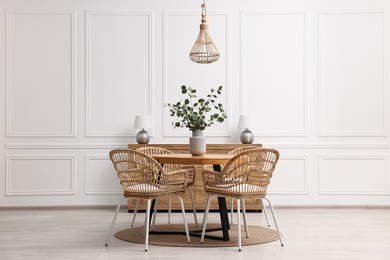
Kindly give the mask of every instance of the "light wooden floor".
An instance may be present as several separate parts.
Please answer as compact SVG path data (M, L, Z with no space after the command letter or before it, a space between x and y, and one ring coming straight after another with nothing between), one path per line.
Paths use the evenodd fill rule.
M390 260L390 209L299 209L275 208L285 243L285 247L281 247L278 241L266 244L243 247L243 252L238 252L237 247L213 248L186 248L151 246L146 254L141 244L133 244L113 238L110 247L104 247L105 236L110 224L113 214L113 210L100 209L74 210L0 210L0 259L99 259L145 259L156 260L179 259L201 259L220 260L242 259L249 260L253 259L320 260L344 259L357 260ZM119 215L115 230L128 228L132 215L124 212ZM264 217L259 213L248 213L249 224L265 224ZM159 213L158 222L166 222L167 213ZM180 213L174 213L173 222L180 223L181 219ZM209 223L218 220L218 215L214 212L210 217ZM143 214L137 217L137 225L141 225ZM188 221L193 221L192 215L188 213L187 217ZM199 213L199 220L204 215Z

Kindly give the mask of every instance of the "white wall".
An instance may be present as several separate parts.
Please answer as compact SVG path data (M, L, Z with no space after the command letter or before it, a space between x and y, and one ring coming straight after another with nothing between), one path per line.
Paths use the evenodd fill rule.
M221 54L218 63L207 65L194 64L187 57L199 31L201 1L64 0L1 0L0 5L0 92L1 96L0 161L0 206L91 205L116 204L121 192L107 154L113 148L125 148L127 143L135 143L136 130L133 125L135 115L149 114L153 117L152 143L187 143L189 132L185 129L172 129L170 115L162 105L180 98L180 85L195 86L202 94L212 87L224 86L221 100L228 112L228 122L207 129L208 143L239 143L238 117L241 113L256 116L255 142L279 149L282 156L268 192L276 205L390 205L389 134L389 10L390 2L379 0L311 0L249 1L207 0L210 33Z

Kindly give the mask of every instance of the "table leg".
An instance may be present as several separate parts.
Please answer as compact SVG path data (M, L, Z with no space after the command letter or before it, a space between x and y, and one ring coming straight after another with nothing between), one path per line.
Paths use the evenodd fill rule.
M223 236L223 240L225 241L229 241L229 234L228 230L230 229L229 219L228 218L228 214L225 197L218 197L218 201L220 217L222 230ZM221 172L221 166L219 165L213 165L214 172L215 171Z
M229 233L228 231L230 228L228 216L227 206L226 205L226 201L225 197L218 197L218 201L219 207L221 224L223 236L223 240L225 241L229 241Z
M150 210L149 221L149 225L152 225L152 219L155 205L156 201L156 199L152 199L151 207Z

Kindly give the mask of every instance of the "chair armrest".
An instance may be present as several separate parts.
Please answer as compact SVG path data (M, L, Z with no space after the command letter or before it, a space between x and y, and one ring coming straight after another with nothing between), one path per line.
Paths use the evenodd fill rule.
M208 170L203 170L202 174L203 180L205 187L218 183L222 182L223 178L221 172L212 171Z
M195 179L196 171L196 167L193 165L180 165L180 169L183 169L187 171L188 173L188 185L193 184Z
M170 172L165 172L161 175L160 184L167 185L172 185L170 184L176 185L181 184L185 186L186 187L187 186L188 178L188 173L186 170L182 169L183 170L179 170Z

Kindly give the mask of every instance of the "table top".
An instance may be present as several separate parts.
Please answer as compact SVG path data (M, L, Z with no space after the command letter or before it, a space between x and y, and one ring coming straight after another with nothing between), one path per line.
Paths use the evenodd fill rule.
M161 154L159 155L151 155L154 159L160 163L165 164L192 164L197 165L195 164L201 165L212 164L210 165L219 164L226 164L229 160L233 158L235 156L232 154L205 154L201 156L194 156L190 154Z

